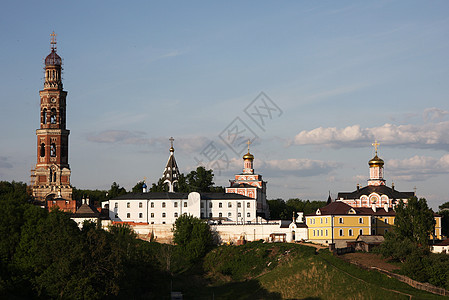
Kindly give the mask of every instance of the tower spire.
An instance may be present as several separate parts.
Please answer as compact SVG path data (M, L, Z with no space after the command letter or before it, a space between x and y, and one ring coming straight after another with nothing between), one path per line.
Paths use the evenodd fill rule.
M174 155L174 149L173 145L174 139L173 137L170 137L169 141L170 141L171 146L169 150L170 151L170 155L166 166L164 171L163 176L164 183L167 183L169 188L169 192L174 192L174 184L178 182L179 175L180 175L179 171Z

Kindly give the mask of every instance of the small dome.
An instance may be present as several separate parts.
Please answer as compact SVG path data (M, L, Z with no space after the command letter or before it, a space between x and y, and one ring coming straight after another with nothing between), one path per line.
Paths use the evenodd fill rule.
M142 186L142 188L147 188L147 186L145 182L144 182Z
M45 59L45 64L46 66L53 65L61 65L62 63L61 58L56 52L53 48L52 51Z
M372 158L369 162L369 166L373 166L377 165L378 166L382 166L384 165L384 161L380 158L376 154L374 158Z
M249 159L250 160L254 160L254 156L248 152L248 153L243 156L244 161L245 160Z

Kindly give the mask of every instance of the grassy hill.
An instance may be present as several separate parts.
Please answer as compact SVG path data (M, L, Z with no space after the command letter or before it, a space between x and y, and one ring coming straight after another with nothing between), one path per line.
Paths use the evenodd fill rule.
M315 248L301 245L277 243L269 244L256 242L240 246L221 246L209 253L204 260L203 266L197 265L194 271L176 276L173 280L173 290L184 292L184 299L411 299L436 299L441 297L418 290L387 276L374 271L365 270L345 262L333 256L326 250L315 253Z

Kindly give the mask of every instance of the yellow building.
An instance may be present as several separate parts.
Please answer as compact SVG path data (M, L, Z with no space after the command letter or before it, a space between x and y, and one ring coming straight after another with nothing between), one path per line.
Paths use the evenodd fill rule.
M306 224L308 227L308 240L312 242L327 245L333 243L338 248L346 247L348 242L355 241L359 235L384 235L393 229L396 212L388 207L380 208L353 207L341 201L335 201L322 208L317 209L314 214L306 215ZM431 238L441 239L441 216L435 214L435 236Z

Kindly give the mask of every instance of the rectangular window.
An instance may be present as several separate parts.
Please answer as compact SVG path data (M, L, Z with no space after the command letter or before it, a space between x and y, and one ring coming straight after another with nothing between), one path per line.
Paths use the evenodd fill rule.
M343 235L343 231L341 228L339 231L339 236L343 236L344 234Z
M339 218L339 223L342 224L343 224L343 218Z
M164 202L162 202L162 207L165 208L166 207L166 203Z
M187 202L184 202L184 206L186 209L187 205Z
M139 208L142 208L143 206L142 202L139 202Z
M220 201L219 206L219 208L222 208L222 203Z
M154 213L151 213L151 218L154 218Z
M239 208L241 207L241 203L239 201L237 204L238 209Z
M209 208L212 208L213 206L212 202L209 202Z
M154 202L151 202L151 208L154 208Z
M130 208L130 202L127 202L127 208Z
M118 203L116 201L115 206L115 208L118 208Z
M388 220L389 219L385 218L385 223L388 224Z
M204 208L204 202L201 202L201 208Z
M127 218L130 218L130 213L127 213Z
M247 215L248 219L249 218L251 214L248 212Z
M174 202L174 207L177 208L178 207L178 203L176 202Z
M139 218L142 218L143 216L143 214L141 213L139 213Z
M323 219L321 217L320 219L320 223L322 224L323 223Z
M228 217L230 218L232 216L231 212L228 212Z
M228 208L232 208L232 203L230 202L228 202Z
M250 208L250 202L247 203L247 208Z

